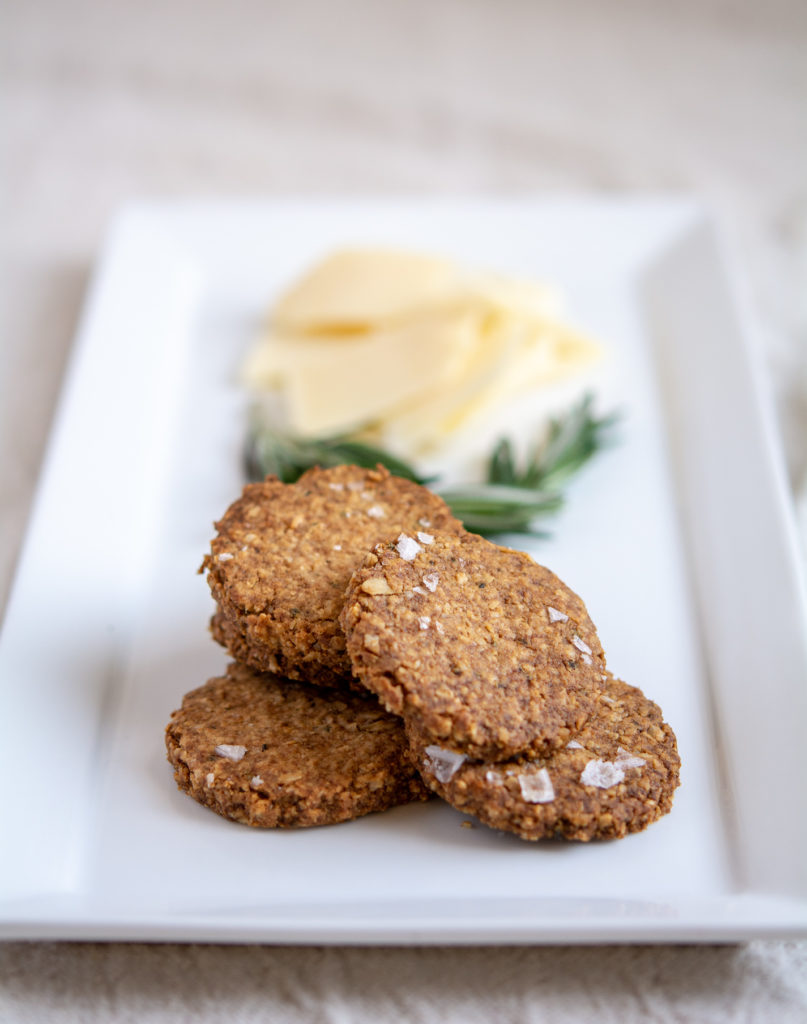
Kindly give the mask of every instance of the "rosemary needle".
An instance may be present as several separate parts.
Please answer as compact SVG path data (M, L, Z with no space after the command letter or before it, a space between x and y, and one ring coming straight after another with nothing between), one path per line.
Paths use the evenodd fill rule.
M593 395L587 394L564 415L551 419L542 440L531 448L523 465L519 466L512 443L507 437L498 441L489 457L485 482L458 485L448 488L433 487L469 531L486 534L510 532L547 536L537 525L537 521L558 511L563 505L562 486L606 444L606 431L617 421L616 413L597 419L592 413ZM353 464L367 469L382 463L393 474L421 484L431 484L433 479L420 476L410 464L384 450L347 437L305 439L282 433L265 423L256 410L251 420L245 451L245 468L250 479L258 481L270 473L290 484L309 468Z

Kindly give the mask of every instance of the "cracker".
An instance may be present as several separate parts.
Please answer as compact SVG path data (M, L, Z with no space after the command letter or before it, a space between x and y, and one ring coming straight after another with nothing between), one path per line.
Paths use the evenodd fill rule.
M424 487L390 475L387 470L342 466L331 469L307 471L295 484L286 485L271 477L260 483L248 485L216 525L217 534L202 565L218 607L211 624L212 635L238 659L254 668L324 685L341 686L350 678L350 664L338 620L350 575L373 545L393 532L460 527L443 501Z
M391 712L403 716L410 732L425 744L445 745L476 759L504 760L522 752L541 756L564 745L586 722L596 705L605 665L602 647L582 600L557 577L525 554L497 546L476 535L455 531L434 531L427 542L410 533L377 547L352 577L341 619L354 672Z
M203 805L232 820L257 827L284 828L334 824L415 800L426 799L429 794L411 763L401 721L387 713L374 698L346 692L339 694L231 664L224 677L217 677L185 696L181 708L173 713L166 730L166 747L178 787Z
M565 747L544 758L517 758L501 763L472 762L459 753L413 740L413 755L426 785L455 808L473 816L492 828L513 833L526 841L554 837L583 841L621 837L644 829L671 809L674 791L679 784L680 761L673 731L663 720L661 710L638 689L609 676L599 699L598 709L583 729Z

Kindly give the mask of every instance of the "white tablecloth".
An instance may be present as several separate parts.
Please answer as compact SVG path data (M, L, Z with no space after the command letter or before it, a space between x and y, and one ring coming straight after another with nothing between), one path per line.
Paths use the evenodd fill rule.
M804 114L807 91L807 7L799 0L760 3L702 0L666 5L639 0L547 2L524 0L440 0L267 3L262 0L122 0L116 3L9 0L4 9L0 101L4 147L2 211L3 315L0 411L0 606L7 592L82 295L106 222L118 205L133 196L336 194L516 193L685 191L700 196L716 210L747 272L760 316L791 482L798 492L807 476L807 359L803 302L797 299L807 223ZM0 947L0 1020L17 1021L405 1021L803 1021L807 1015L807 945L759 941L736 948L682 948L361 950L11 943Z

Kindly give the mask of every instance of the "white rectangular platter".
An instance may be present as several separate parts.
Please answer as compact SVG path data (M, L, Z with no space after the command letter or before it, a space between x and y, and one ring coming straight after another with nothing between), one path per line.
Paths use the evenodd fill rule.
M135 204L118 217L100 261L69 368L0 644L0 769L6 782L0 853L0 937L329 943L696 942L807 934L807 789L803 784L803 739L807 732L807 658L804 591L771 411L742 305L715 232L697 207L680 201L300 201ZM255 831L221 820L177 791L164 754L162 729L184 693L220 671L227 659L206 633L212 600L197 571L217 518L239 492L246 399L235 372L280 288L333 247L368 243L445 253L470 264L554 281L565 291L574 322L604 341L608 355L596 380L600 409L620 408L619 441L578 477L550 541L512 539L565 579L585 599L614 671L660 703L678 738L684 769L672 813L645 832L611 844L531 844L475 826L437 800L334 827L286 832Z

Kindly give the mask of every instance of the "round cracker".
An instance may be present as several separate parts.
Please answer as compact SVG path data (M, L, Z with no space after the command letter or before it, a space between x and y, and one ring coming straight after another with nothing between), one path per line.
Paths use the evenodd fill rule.
M638 689L609 676L596 711L582 731L563 748L544 759L517 758L505 763L475 763L450 750L424 745L421 738L412 741L413 754L428 787L456 808L475 817L493 828L514 833L526 841L554 837L585 841L593 839L618 838L642 830L670 810L674 792L679 783L680 760L673 731L663 720L661 710Z
M229 819L257 827L302 827L338 823L415 800L426 799L429 794L411 763L402 722L386 712L374 698L351 693L333 694L312 686L253 671L243 665L231 664L224 677L217 677L185 696L181 708L173 713L166 730L166 747L178 787L208 808Z
M390 475L382 466L370 471L349 465L308 471L294 484L286 485L273 478L248 486L216 525L217 533L202 566L219 609L211 622L212 635L237 659L255 668L322 685L343 685L352 672L338 620L346 587L353 571L373 545L392 533L438 528L461 528L442 500L422 486Z
M378 696L390 712L402 715L413 734L424 741L450 747L476 759L503 760L521 753L542 755L562 746L584 724L595 707L606 664L600 643L582 600L556 576L523 553L503 548L465 531L434 533L429 543L408 535L376 548L352 577L341 619L354 671L365 686Z

